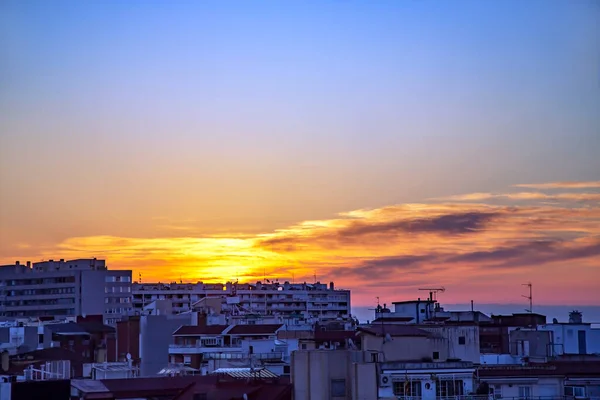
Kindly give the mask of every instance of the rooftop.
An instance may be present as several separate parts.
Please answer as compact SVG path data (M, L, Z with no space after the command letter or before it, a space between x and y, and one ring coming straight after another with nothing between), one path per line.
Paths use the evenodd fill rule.
M211 325L199 326L185 325L179 327L173 334L173 336L186 336L209 335L219 335L223 333L230 325Z
M214 371L210 374L217 375L225 375L229 376L233 378L277 378L278 375L265 368L219 368Z
M228 334L237 335L272 335L276 334L279 329L284 326L281 324L259 324L255 325L236 325L228 331Z
M378 324L365 327L360 327L356 330L359 332L363 332L370 335L381 336L389 335L399 337L399 336L412 337L427 337L431 336L431 333L421 329L408 325L382 324Z

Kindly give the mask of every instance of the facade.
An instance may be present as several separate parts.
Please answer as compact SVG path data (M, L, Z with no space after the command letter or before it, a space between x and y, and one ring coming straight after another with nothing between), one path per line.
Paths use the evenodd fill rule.
M373 323L381 322L413 324L449 322L452 323L482 323L491 322L491 318L481 312L472 310L468 311L445 311L438 302L431 298L423 300L420 298L416 300L393 302L394 307L393 311L387 308L385 303L383 307L379 306L375 309L375 314L376 318Z
M362 350L375 351L381 352L383 358L379 361L419 360L435 362L458 361L466 361L474 363L480 363L479 338L478 327L471 325L415 325L393 324L371 324L373 325L358 328L358 337Z
M379 398L432 400L441 399L459 399L474 392L475 386L475 366L469 362L438 362L434 363L418 362L383 362L380 366L381 373L379 377L379 388L378 392Z
M378 399L377 363L373 362L373 358L370 352L343 350L302 350L292 353L291 374L295 400L371 400Z
M600 398L600 362L594 361L573 362L569 361L559 361L548 363L533 363L514 365L481 366L478 371L480 383L485 385L489 390L490 395L495 399L557 398L572 399L576 398L585 399L593 399Z
M173 334L173 342L169 347L169 363L174 364L182 364L197 369L202 369L207 372L211 372L219 368L229 368L232 361L238 366L242 365L247 367L271 364L283 364L288 358L288 350L286 342L277 339L277 333L284 327L278 324L274 325L199 325L180 326ZM282 367L279 372L284 373Z
M131 270L109 270L104 260L91 259L61 260L57 261L51 260L32 264L28 261L25 265L18 263L0 267L0 317L11 318L61 316L103 315L105 323L113 325L123 316L132 312Z
M172 300L174 313L192 310L192 305L206 298L215 297L221 299L222 306L221 310L231 315L249 314L294 316L298 318L317 318L321 320L336 319L340 317L348 318L351 314L350 290L335 289L333 282L328 285L317 282L313 284L302 283L298 284L271 282L266 283L258 282L254 284L241 284L229 282L225 284L207 284L200 282L194 284L173 283L169 284L144 284L134 283L133 288L133 304L135 309L141 313L146 305L156 300Z

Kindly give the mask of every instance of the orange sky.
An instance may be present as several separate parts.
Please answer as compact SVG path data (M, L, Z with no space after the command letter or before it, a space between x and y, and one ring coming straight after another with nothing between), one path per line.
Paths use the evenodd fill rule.
M370 305L378 295L389 302L419 296L418 287L447 287L445 302L519 302L523 282L534 282L536 302L548 304L599 304L600 258L600 182L526 185L504 193L477 193L430 199L425 202L343 212L327 219L301 221L275 230L258 232L241 229L237 232L202 234L194 221L153 218L152 223L164 235L130 236L101 235L75 236L40 247L33 242L24 241L3 249L2 261L89 257L107 258L110 267L133 269L136 278L141 272L144 281L192 281L257 280L265 277L278 280L312 281L314 273L320 281L335 281L337 286L354 289L354 305Z

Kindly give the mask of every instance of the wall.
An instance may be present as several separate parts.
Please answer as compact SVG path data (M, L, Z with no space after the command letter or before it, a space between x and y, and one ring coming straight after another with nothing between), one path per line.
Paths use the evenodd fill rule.
M374 362L372 367L354 367L355 364L365 364L364 360L370 358L370 354L358 351L338 350L313 350L309 351L297 351L292 354L291 377L294 388L294 400L318 400L322 399L333 400L349 399L354 400L368 400L377 398L377 382ZM344 380L345 392L342 396L331 396L332 380ZM355 397L359 394L364 397Z
M117 353L119 360L126 356L127 353L131 354L133 360L136 364L139 360L140 342L140 316L132 316L123 321L119 321L116 326L117 336Z
M563 397L562 379L558 377L551 377L549 378L534 378L530 379L516 378L512 378L488 380L490 387L494 387L495 393L502 396L504 398L519 398L520 392L519 394L520 387L530 387L530 397ZM500 392L498 391L498 387L500 387Z
M541 357L550 357L552 336L550 331L542 331L522 330L518 329L510 332L510 354L518 356Z
M480 347L479 327L476 325L439 325L433 326L427 325L423 325L418 327L444 339L444 345L445 349L439 355L446 355L446 358L441 358L440 361L444 361L449 358L452 359L458 359L464 361L470 361L474 363L480 363ZM460 339L462 336L464 339L464 344L461 344Z
M172 342L172 335L175 330L181 326L191 324L191 314L184 315L174 315L170 316L164 315L152 315L140 317L140 356L141 360L140 369L140 376L150 376L155 375L169 363L169 346Z
M393 337L391 341L383 343L384 338L382 337L361 333L362 346L362 350L369 351L384 352L384 361L419 360L433 357L433 352L440 352L440 359L446 360L447 355L443 340L432 339L425 337L407 337L403 336Z
M90 270L88 271L81 271L81 307L79 311L79 315L103 315L105 308L105 282L106 270L94 271Z
M592 327L588 324L547 324L538 326L538 330L548 331L552 331L552 337L554 353L556 355L567 354L580 354L578 335L578 331L586 331L586 354L600 353L600 335L599 330L590 328Z

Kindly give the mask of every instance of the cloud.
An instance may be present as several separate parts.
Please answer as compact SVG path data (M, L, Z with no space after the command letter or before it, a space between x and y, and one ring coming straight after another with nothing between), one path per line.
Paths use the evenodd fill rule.
M427 234L446 236L452 236L472 234L482 229L493 219L502 215L500 211L493 212L477 211L451 213L426 217L413 217L405 213L392 213L388 211L390 221L367 217L359 219L353 218L320 224L314 230L306 229L306 225L295 229L285 230L269 236L256 242L258 246L280 251L296 251L300 250L310 243L319 240L335 245L360 241L366 237L377 238L381 241L395 240L400 236ZM384 213L378 213L379 218Z
M600 193L561 193L551 195L539 192L520 192L516 193L506 193L502 194L486 193L475 193L451 196L432 199L432 200L443 201L456 201L463 202L482 201L496 199L505 199L515 201L535 201L539 200L552 201L560 201L565 200L579 202L600 202Z
M552 182L548 183L526 184L518 184L513 186L518 187L525 188L542 189L577 189L596 188L600 188L600 181L589 181L585 182L569 181L564 182Z
M193 230L193 223L180 225L192 228L173 231L181 237L156 238L105 236L73 237L49 247L14 248L21 254L28 253L32 259L95 257L108 259L109 266L144 272L144 281L178 279L189 281L230 280L237 278L243 281L262 279L264 275L282 280L311 281L315 273L324 281L335 280L337 287L353 288L354 304L372 300L373 296L390 296L388 301L417 297L416 289L428 283L463 289L467 283L476 284L483 295L499 301L516 278L535 282L539 300L552 298L553 292L543 292L556 286L557 281L579 288L571 293L574 299L594 299L600 268L600 193L561 192L549 194L532 191L512 193L476 193L450 197L434 202L389 205L379 208L351 210L327 219L301 221L284 229L256 234L223 233L210 235ZM460 292L453 295L455 302L471 300ZM498 199L511 200L510 206L494 203ZM10 254L9 262L19 259ZM160 219L157 224L171 224Z

